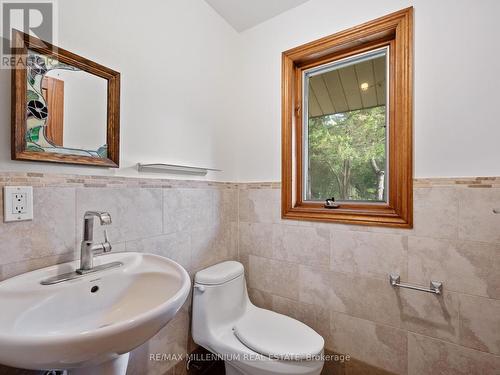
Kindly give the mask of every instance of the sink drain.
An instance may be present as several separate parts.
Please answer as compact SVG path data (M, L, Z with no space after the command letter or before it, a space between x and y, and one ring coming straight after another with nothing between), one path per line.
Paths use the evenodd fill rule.
M97 286L93 286L91 289L91 293L96 293L99 289L99 287Z

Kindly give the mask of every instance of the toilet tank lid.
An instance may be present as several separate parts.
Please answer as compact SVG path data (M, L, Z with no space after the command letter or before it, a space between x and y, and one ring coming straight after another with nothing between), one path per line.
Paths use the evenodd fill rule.
M211 266L196 273L195 278L195 282L199 284L210 285L216 285L224 283L229 281L243 274L244 268L242 264L238 262L234 261L226 261L221 263Z

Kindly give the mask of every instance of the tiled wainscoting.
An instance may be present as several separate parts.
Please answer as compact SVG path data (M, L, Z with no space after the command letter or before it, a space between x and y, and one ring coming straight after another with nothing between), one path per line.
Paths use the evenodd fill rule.
M0 185L34 185L34 218L33 222L3 223L3 207L0 222L0 280L5 278L34 269L79 258L79 244L82 236L83 214L85 210L101 210L110 212L113 224L106 227L114 251L134 251L149 252L169 257L183 265L192 276L195 271L221 261L237 258L237 200L238 190L235 184L163 180L44 175L38 174L14 174L2 173L0 177ZM182 363L174 370L175 363L149 361L149 353L185 353L191 351L189 310L191 301L189 297L182 311L161 331L154 338L132 353L128 373L132 375L154 375L179 373L184 367ZM101 228L97 223L94 227L97 240L101 240ZM0 375L15 373L0 367Z
M181 263L193 275L196 270L226 259L239 259L245 264L251 298L257 304L292 316L307 323L325 337L327 350L348 354L354 359L340 366L327 366L326 374L500 374L500 215L493 215L492 209L500 206L500 179L445 179L417 180L415 186L415 228L404 230L280 220L280 184L241 184L111 177L96 177L10 173L0 173L0 185L34 185L35 218L33 222L0 224L0 279L33 269L77 258L84 210L105 210L111 212L113 223L108 232L115 251L145 251L167 256ZM149 353L186 353L194 348L189 338L189 300L182 311L154 338L133 352L129 366L129 374L165 374L182 373L183 364L149 361ZM393 289L388 282L388 273L400 273L402 281L428 285L430 280L444 281L444 293L442 297L415 291Z
M280 189L257 189L241 184L239 194L239 255L246 267L251 297L258 304L304 321L325 337L327 349L339 353L347 353L355 359L344 366L340 373L365 375L394 373L415 375L460 374L500 374L500 215L493 214L492 209L500 206L500 180L452 180L416 180L414 192L414 229L408 230L289 221L280 219ZM390 287L388 273L399 273L402 281L428 286L430 280L443 281L445 291L441 297L417 291Z

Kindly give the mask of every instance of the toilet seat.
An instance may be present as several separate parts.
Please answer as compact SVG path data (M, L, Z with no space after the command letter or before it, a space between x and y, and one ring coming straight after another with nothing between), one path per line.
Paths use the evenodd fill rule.
M233 330L234 334L241 343L255 352L269 357L284 360L305 360L321 353L324 346L324 341L322 337L312 329L306 325L290 317L267 310L253 307L234 325Z

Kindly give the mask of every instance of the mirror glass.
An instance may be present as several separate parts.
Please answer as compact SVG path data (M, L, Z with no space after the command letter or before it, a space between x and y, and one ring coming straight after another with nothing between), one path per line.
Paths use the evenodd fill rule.
M107 158L107 80L47 56L29 50L27 59L27 110L26 149L31 151L48 152L103 158Z
M316 67L304 73L304 125L304 151L303 170L305 191L303 199L307 201L324 201L333 197L339 201L386 202L388 194L388 155L387 150L388 114L387 69L388 48L385 48Z

